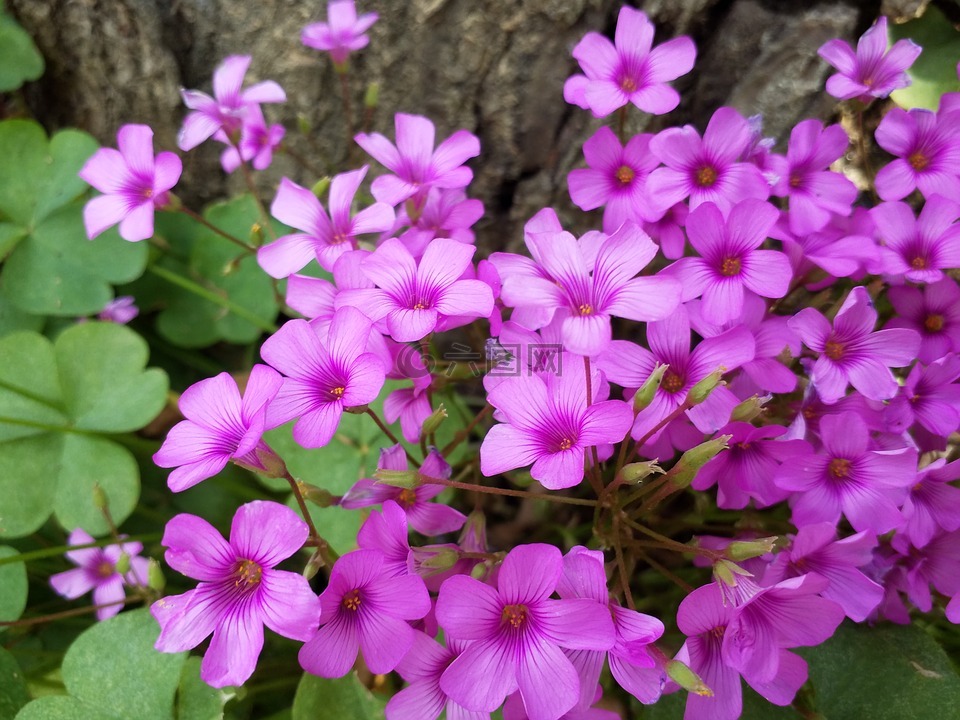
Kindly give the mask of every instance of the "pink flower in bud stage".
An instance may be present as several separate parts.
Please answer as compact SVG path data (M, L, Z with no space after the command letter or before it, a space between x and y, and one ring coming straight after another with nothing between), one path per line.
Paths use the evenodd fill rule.
M221 130L229 142L239 142L242 125L252 105L263 103L276 103L285 102L286 98L284 91L275 81L264 81L242 90L243 81L252 58L248 56L235 55L227 57L215 71L213 77L214 98L200 91L181 89L181 95L185 104L190 110L178 135L178 146L185 151L191 150Z
M140 585L147 581L148 559L139 556L143 545L138 542L126 542L119 544L111 544L100 548L96 547L68 550L64 555L78 567L50 576L50 586L60 595L71 601L93 590L93 604L98 607L96 614L98 620L105 620L118 614L123 607L125 596L124 585ZM94 543L94 538L78 527L69 534L67 546L84 545ZM116 568L122 554L129 558L130 570L122 575Z
M464 651L446 669L440 679L440 689L457 703L470 710L488 712L496 710L510 693L518 688L529 720L557 720L576 705L580 697L580 682L577 670L561 649L606 651L616 642L613 624L603 605L591 599L550 600L562 576L562 555L556 547L540 544L519 545L509 552L500 567L496 589L470 577L459 575L444 581L437 603L437 618L448 638L469 643Z
M430 599L422 580L414 575L391 575L387 570L383 553L374 549L361 549L343 555L335 562L327 587L320 596L320 630L300 649L299 660L306 672L329 678L342 677L352 669L360 650L370 672L384 674L394 670L413 645L415 632L408 621L421 619L430 611Z
M826 89L829 94L841 100L856 98L865 103L869 103L875 98L887 97L892 91L911 85L906 71L921 52L921 47L906 38L897 42L887 51L887 18L882 16L859 39L855 52L847 41L836 39L830 40L819 48L818 54L839 72L827 79Z
M169 191L179 180L183 164L178 156L170 152L153 153L153 131L146 125L127 124L121 127L117 136L119 149L101 148L88 159L77 175L103 194L87 202L84 208L84 224L88 238L92 240L110 227L119 223L119 234L125 240L133 242L149 239L154 233L154 210L165 206L169 201Z
M264 461L276 456L263 441L268 406L280 390L282 379L273 369L263 365L256 365L251 371L242 400L235 380L227 373L201 381L184 391L179 400L179 409L186 419L171 428L159 451L152 458L159 467L176 468L168 477L168 487L174 492L182 491L220 472L231 461L251 469L265 471Z
M301 42L306 46L329 53L334 63L342 66L347 62L350 52L362 49L368 45L370 39L365 33L378 19L378 13L367 13L358 17L354 0L330 0L327 7L327 22L318 22L305 26L301 35Z
M320 604L305 578L298 573L277 570L275 566L298 551L307 540L308 528L292 509L275 502L255 501L240 507L234 517L228 542L208 523L195 515L179 514L167 523L162 541L167 548L165 559L172 568L187 576L201 581L195 589L180 595L163 597L151 606L151 612L162 628L155 646L160 652L181 652L194 648L212 633L213 637L201 663L201 678L213 687L241 686L254 671L264 640L263 625L283 636L300 641L308 640L316 630Z
M624 5L619 12L614 43L596 32L588 32L573 50L573 57L577 59L585 75L574 75L564 84L564 97L566 101L592 111L595 117L604 117L630 102L645 113L662 114L672 111L679 103L679 94L665 83L686 74L692 69L696 53L692 40L687 37L676 38L651 49L654 33L654 26L643 12Z

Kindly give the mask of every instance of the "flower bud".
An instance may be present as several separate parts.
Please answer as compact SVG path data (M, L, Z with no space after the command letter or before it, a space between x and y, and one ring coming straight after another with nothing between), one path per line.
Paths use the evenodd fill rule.
M374 478L379 482L390 486L408 489L413 489L419 485L419 473L415 470L397 470L379 469L374 472Z
M313 128L311 121L305 114L299 113L296 119L298 131L303 135L308 135L312 132Z
M178 211L183 207L182 202L178 196L173 193L168 191L166 194L166 201L163 206L163 210L174 211L172 212Z
M765 405L771 396L768 395L761 397L754 395L739 403L734 409L731 414L731 421L738 422L750 422L758 416L762 412Z
M263 227L259 222L255 222L251 227L250 236L251 243L257 247L262 246L265 240Z
M130 571L131 563L129 554L122 552L115 564L115 571L123 576Z
M736 564L728 560L722 559L713 564L713 575L716 580L726 586L732 588L737 586L738 582L736 578L737 575L746 576L750 576L751 574Z
M99 484L100 483L95 483L92 490L93 496L93 501L96 508L101 511L107 510L109 506L108 498L105 492Z
M694 671L682 662L675 660L669 660L665 665L665 669L669 678L675 682L682 688L689 692L700 696L709 697L713 696L713 692Z
M376 82L372 82L368 84L365 92L363 104L366 109L374 109L378 106L380 85Z
M322 199L323 197L328 191L331 184L331 177L323 177L314 184L311 189L312 193L319 199Z
M287 469L283 460L270 448L264 443L260 443L256 449L256 456L263 468L260 472L268 477L275 478L285 477L287 473Z
M441 402L439 407L424 421L421 432L422 436L428 436L434 434L443 422L448 416L448 414L443 404Z
M323 566L327 563L325 563L320 552L318 550L312 554L305 567L302 573L303 577L308 580L312 579Z
M411 564L414 572L422 577L428 577L451 569L460 559L459 548L451 543L441 545L432 545L420 547L411 547Z
M633 409L635 413L642 411L651 404L660 385L663 377L669 366L665 364L655 366L653 371L641 387L636 393L633 400Z
M630 484L637 484L650 475L656 473L662 474L665 471L660 467L656 461L645 461L632 463L625 465L621 470L620 474L623 483Z
M298 480L297 485L302 496L308 501L322 508L330 507L336 504L336 498L328 491L315 485Z
M720 452L728 447L727 443L733 435L724 435L701 444L685 452L677 463L667 474L675 487L680 488L688 487L696 475L703 466Z
M459 545L465 550L469 552L486 552L488 548L486 532L486 520L483 512L475 510L468 515L467 520L461 531L459 539Z
M779 537L771 535L770 537L760 538L748 541L735 541L729 544L726 549L726 555L733 560L737 561L741 561L765 555L773 551L773 547Z
M722 367L709 374L694 385L688 393L687 398L687 403L695 406L705 401L712 391L722 383L721 378L726 369Z
M148 588L158 592L162 592L165 586L165 578L163 574L158 561L150 557L148 565L147 578Z

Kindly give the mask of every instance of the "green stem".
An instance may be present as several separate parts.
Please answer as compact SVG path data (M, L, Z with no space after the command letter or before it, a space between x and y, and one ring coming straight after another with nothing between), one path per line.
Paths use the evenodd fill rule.
M278 329L275 325L232 301L202 286L195 282L157 265L150 265L147 271L177 286L225 309L267 333L275 333Z
M373 409L368 407L366 413L372 418L379 428L390 440L393 444L402 446L409 462L419 468L421 464L404 445L403 447L400 442L391 430L386 426Z
M184 206L180 206L179 211L185 214L198 223L220 236L244 249L248 253L255 253L257 248L214 225L197 213Z
M510 489L499 488L427 476L421 474L420 479L427 484L437 484L459 489L482 493L524 498L573 505L594 507L597 503L591 500L552 495L546 493L542 494Z
M0 557L0 566L21 562L25 563L33 560L60 556L68 551L92 548L101 548L117 543L113 538L104 538L91 543L46 548L30 551L7 557ZM159 532L125 537L123 542L133 542L150 543L158 541L163 537Z

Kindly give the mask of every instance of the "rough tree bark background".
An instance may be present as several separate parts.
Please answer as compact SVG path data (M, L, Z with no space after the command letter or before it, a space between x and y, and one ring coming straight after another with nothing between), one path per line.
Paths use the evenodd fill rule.
M477 230L484 250L519 247L523 222L544 205L554 205L570 228L583 229L599 219L569 210L565 173L582 162L581 144L601 122L562 101L563 81L578 69L569 52L588 29L613 34L620 0L358 0L359 10L379 12L369 47L352 59L352 104L356 113L367 81L380 83L380 101L372 128L393 138L392 116L398 111L426 114L437 124L439 139L462 127L480 136L483 154L472 163L477 177L469 192L483 201L488 213ZM343 167L347 146L339 84L328 59L299 43L301 27L326 17L326 0L7 0L7 6L36 40L48 63L44 78L28 88L27 99L35 115L52 130L70 124L87 130L105 144L114 144L117 127L126 122L145 122L155 129L157 146L172 149L183 112L177 88L209 89L212 70L227 54L251 54L254 59L247 80L275 79L287 90L288 103L267 108L268 120L284 122L295 150L318 157L295 131L298 115L310 119L317 147L327 160ZM702 129L714 109L727 103L746 114L763 113L766 133L783 141L793 123L807 116L827 117L835 103L821 91L830 69L815 52L830 37L856 38L882 10L878 0L648 0L637 3L657 25L656 43L683 34L691 35L699 48L695 71L674 83L684 99L676 112L630 129L655 131L668 124L692 123ZM212 199L238 180L224 178L218 166L218 149L210 142L185 156L186 173L179 192L197 203ZM315 181L287 158L280 157L263 181L266 190L284 174L303 183ZM882 9L893 15L909 14L923 0L887 0ZM362 153L354 151L354 167L362 161Z

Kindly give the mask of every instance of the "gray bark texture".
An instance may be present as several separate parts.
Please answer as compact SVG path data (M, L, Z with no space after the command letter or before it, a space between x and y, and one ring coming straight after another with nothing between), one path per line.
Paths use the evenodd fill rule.
M438 140L462 127L479 135L483 154L471 163L477 175L469 193L483 201L488 213L477 229L484 251L519 247L523 222L539 209L552 204L570 228L580 231L600 221L571 207L565 181L567 170L583 165L581 143L603 122L563 101L563 81L579 69L570 51L587 30L612 35L621 2L614 0L358 0L359 12L378 11L380 18L370 31L370 46L352 57L350 100L356 117L367 82L380 84L379 103L370 128L393 138L392 114L399 111L428 115L436 124ZM141 122L153 126L157 148L173 149L184 111L177 91L181 87L209 90L212 70L227 54L253 55L248 81L274 79L287 90L287 104L267 107L268 120L284 122L293 148L319 166L357 167L364 155L355 147L346 165L348 148L340 84L327 57L300 44L301 27L326 17L326 2L314 0L6 0L8 8L35 39L47 60L46 75L26 91L31 110L50 129L77 125L111 146L122 123ZM657 25L657 43L679 35L691 35L699 49L695 71L673 83L684 97L680 107L668 116L642 119L633 111L628 129L654 131L669 125L692 123L702 130L715 108L730 104L745 114L764 114L766 134L784 141L792 124L805 117L829 117L835 102L821 91L830 69L815 53L820 45L834 36L853 40L881 11L880 3L863 0L648 0L637 4ZM225 178L219 168L216 143L208 143L185 155L185 175L178 193L198 204L240 187L238 178ZM306 184L317 180L287 157L280 157L262 180L267 194L283 174ZM299 116L312 125L312 146L296 133Z

